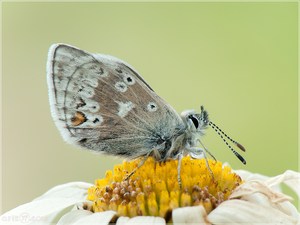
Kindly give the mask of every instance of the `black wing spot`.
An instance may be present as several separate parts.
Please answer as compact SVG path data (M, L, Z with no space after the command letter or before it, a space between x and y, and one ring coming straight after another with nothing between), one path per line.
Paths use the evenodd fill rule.
M81 98L79 98L79 101L76 106L76 109L78 109L85 106L86 104L86 102Z
M96 117L93 121L93 123L95 123L99 122L99 119L97 118Z
M122 73L122 70L118 68L116 69L115 69L118 73Z
M147 106L148 111L153 112L157 110L157 106L154 102L150 102Z
M130 83L133 81L131 77L127 77L127 81Z
M124 82L129 85L131 85L135 84L135 80L133 76L126 74L126 76L124 76Z

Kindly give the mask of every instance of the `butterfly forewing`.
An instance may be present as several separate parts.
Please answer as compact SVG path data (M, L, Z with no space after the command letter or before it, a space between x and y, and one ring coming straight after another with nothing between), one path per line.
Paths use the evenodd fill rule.
M159 97L134 69L124 62L113 57L89 53L67 45L61 44L51 46L49 53L48 64L48 78L49 94L53 117L65 140L73 144L92 150L104 152L113 155L123 155L126 157L137 157L147 154L155 148L160 149L168 148L171 146L163 146L167 140L170 142L184 130L184 125L178 114L163 100Z

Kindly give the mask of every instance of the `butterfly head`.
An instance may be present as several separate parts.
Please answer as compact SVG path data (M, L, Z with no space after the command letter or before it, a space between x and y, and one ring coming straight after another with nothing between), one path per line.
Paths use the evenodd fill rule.
M203 108L205 107L201 106L201 112L198 114L193 111L185 111L181 114L182 118L186 125L186 130L185 135L186 133L190 145L194 146L197 144L197 140L199 140L199 136L205 135L204 134L204 130L209 126L218 134L228 147L243 164L246 164L246 160L237 152L233 148L229 143L228 140L231 142L241 150L245 152L245 148L239 143L226 134L223 130L219 128L216 124L209 120L209 117L207 111Z
M196 134L203 135L205 130L209 124L209 119L207 111L205 110L203 106L201 106L201 111L200 113L196 113L193 111L185 111L181 114L182 118L183 119L187 126L187 132Z

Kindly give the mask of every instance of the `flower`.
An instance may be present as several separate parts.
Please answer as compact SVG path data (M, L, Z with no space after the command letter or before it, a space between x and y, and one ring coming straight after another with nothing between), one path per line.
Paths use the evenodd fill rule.
M207 213L213 210L222 202L227 199L234 189L243 182L237 174L233 173L230 167L226 166L223 167L221 162L210 160L208 162L210 170L208 169L205 159L193 159L188 156L183 158L181 170L181 179L182 187L180 189L177 174L178 160L169 160L165 162L155 162L153 158L149 157L145 162L128 180L124 180L130 172L137 168L140 163L139 159L115 166L113 171L107 171L105 178L96 180L95 185L89 188L88 193L88 200L93 202L92 208L94 212L100 212L109 210L113 210L117 212L118 216L126 216L130 217L141 216L159 216L167 219L173 209L182 207L202 205Z
M137 167L139 161L126 162L116 166L113 171L108 171L103 179L96 180L95 185L81 182L74 182L54 187L43 195L33 201L20 206L2 215L0 219L0 224L51 224L56 223L60 225L67 224L108 224L112 222L119 224L166 224L167 221L171 221L175 224L248 224L300 224L300 214L290 201L292 199L280 191L279 184L284 183L297 193L300 198L300 173L289 170L278 176L269 178L261 175L243 171L235 171L219 162L209 161L209 171L204 160L197 160L185 157L182 162L181 172L182 188L180 189L177 180L177 160L171 160L165 163L158 163L150 158L126 181L122 181L129 173Z

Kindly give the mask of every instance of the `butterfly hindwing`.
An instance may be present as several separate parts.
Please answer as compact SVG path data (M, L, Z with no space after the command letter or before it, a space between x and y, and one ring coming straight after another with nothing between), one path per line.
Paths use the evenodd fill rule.
M102 55L89 53L68 45L62 44L57 44L50 48L48 60L48 77L49 95L52 113L54 119L65 140L68 142L91 150L103 152L113 155L123 155L126 157L137 157L146 154L154 148L163 149L166 144L165 140L170 140L184 129L184 125L181 119L174 109L158 96L136 71L126 63L113 57Z

